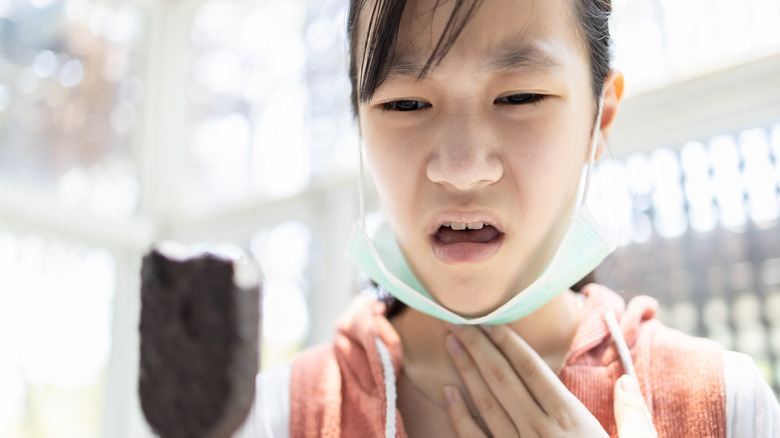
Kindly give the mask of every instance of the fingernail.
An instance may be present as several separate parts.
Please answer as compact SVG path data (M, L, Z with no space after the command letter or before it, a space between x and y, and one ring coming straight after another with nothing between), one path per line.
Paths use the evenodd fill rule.
M620 386L624 392L639 393L640 391L637 379L633 376L626 374L621 377Z
M450 387L451 386L446 386L444 389L446 404L448 407L454 403L456 396L454 388Z
M459 354L463 349L463 347L461 343L452 335L448 335L446 339L446 345L451 354Z
M480 325L478 326L484 333L488 334L491 332L492 328L492 326L488 325Z

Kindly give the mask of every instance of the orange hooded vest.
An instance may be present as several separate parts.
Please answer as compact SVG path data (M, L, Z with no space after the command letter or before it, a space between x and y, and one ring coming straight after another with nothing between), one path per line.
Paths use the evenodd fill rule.
M726 436L725 391L722 347L713 341L691 337L666 327L654 319L658 303L650 297L637 297L626 306L621 297L603 286L590 285L582 290L586 297L582 320L559 376L568 389L592 412L611 437L617 437L613 408L613 390L615 381L625 372L603 316L611 308L616 314L632 358L641 389L660 437L705 437L722 438ZM406 437L400 412L388 408L388 399L395 400L394 384L401 368L402 352L399 336L370 298L358 297L340 320L334 343L305 350L292 364L290 388L290 436L294 438L311 437L385 437L388 433L400 438ZM386 375L387 365L383 366L382 355L391 362L396 378ZM389 411L394 413L395 432L387 430ZM386 386L389 379L394 386Z

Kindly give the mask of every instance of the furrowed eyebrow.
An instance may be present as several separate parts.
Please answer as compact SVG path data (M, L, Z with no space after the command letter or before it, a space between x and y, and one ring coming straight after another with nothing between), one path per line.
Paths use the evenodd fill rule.
M524 46L511 48L501 51L488 65L488 69L496 71L510 71L525 68L531 68L552 69L561 66L561 62L545 51L533 46Z
M501 50L486 64L485 69L497 73L503 73L523 69L536 69L549 70L561 66L561 62L545 51L533 46L524 46L520 47L513 47ZM426 64L412 56L396 56L388 69L386 79L399 78L421 79L420 73Z
M401 56L403 57L395 57L388 69L387 75L387 79L398 77L403 78L407 78L418 79L422 70L424 67L425 63L411 57Z

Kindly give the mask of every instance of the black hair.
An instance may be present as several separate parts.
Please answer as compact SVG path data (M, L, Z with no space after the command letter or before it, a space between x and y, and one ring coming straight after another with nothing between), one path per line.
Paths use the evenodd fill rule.
M594 97L597 101L602 93L604 82L611 68L611 38L609 30L609 19L612 11L611 0L570 0L576 21L579 25L578 29L585 44L590 68L591 86Z
M350 0L347 28L350 55L349 74L351 85L351 102L354 115L357 116L359 103L368 101L385 79L393 59L400 24L407 0L374 0L372 8L368 16L363 39L358 33L361 29L361 16L369 11L363 11L371 0ZM570 0L578 31L584 41L590 68L592 92L595 100L601 95L604 81L610 69L611 54L610 47L611 42L608 23L611 12L611 0ZM447 54L483 0L454 0L455 4L446 25L426 63L419 73L419 77L423 77L429 69L438 65ZM437 0L434 9L440 5L443 0ZM364 46L358 50L358 44L361 40ZM358 53L362 54L362 59L358 60Z
M365 102L371 99L375 91L385 79L394 54L400 22L406 5L406 0L375 0L365 29L362 51L358 51L357 43L361 40L357 34L360 27L360 18L368 0L350 0L350 6L347 29L350 53L349 76L352 87L351 98L354 115L358 115L358 102ZM455 0L455 4L445 27L432 53L419 73L419 77L423 77L429 69L439 64L453 45L482 0ZM357 62L357 53L363 53L361 63ZM439 6L442 0L438 0L434 8Z

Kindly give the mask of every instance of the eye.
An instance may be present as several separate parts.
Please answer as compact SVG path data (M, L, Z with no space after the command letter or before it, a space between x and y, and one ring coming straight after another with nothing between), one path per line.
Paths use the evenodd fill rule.
M544 100L547 96L545 95L529 93L523 93L519 94L515 94L496 99L494 103L500 104L517 105L531 104L540 102Z
M415 100L404 99L388 102L383 104L384 111L414 111L432 106L430 104Z

